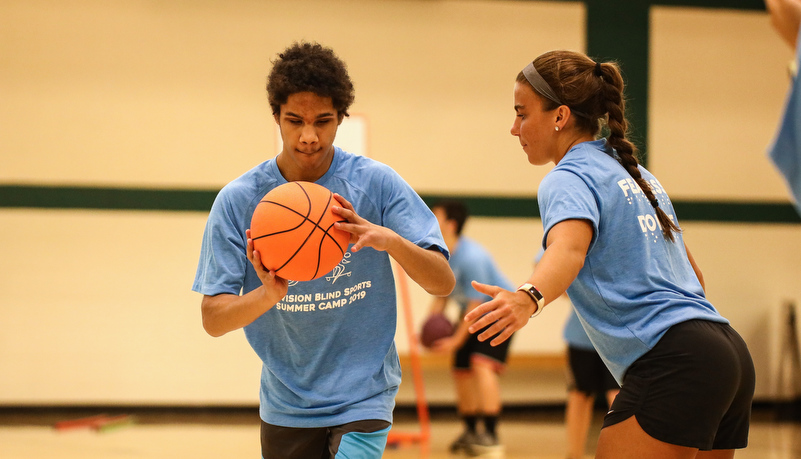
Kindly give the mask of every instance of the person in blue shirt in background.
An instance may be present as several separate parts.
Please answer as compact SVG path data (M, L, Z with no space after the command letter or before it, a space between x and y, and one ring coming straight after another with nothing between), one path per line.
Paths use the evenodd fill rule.
M499 375L504 370L508 355L510 339L498 346L492 346L487 342L480 342L475 335L468 332L468 324L459 320L452 336L435 341L431 350L443 353L454 353L453 366L453 376L456 388L458 412L465 425L465 430L451 445L451 452L463 451L470 455L497 455L503 453L503 447L499 442L496 426L502 407ZM429 314L442 314L449 299L459 306L459 318L490 297L475 290L470 283L474 280L512 288L509 282L499 269L489 252L478 243L462 234L463 229L469 215L467 206L459 200L443 200L431 207L438 220L443 237L450 253L449 263L456 279L456 285L448 298L440 297L434 299ZM484 430L480 432L477 428L478 421L483 421Z
M782 174L793 196L796 209L801 215L801 89L798 82L797 70L801 61L801 49L798 45L799 29L801 25L801 0L766 0L766 5L773 25L779 35L796 53L792 68L792 84L787 96L782 119L777 133L769 150L769 156L777 168Z

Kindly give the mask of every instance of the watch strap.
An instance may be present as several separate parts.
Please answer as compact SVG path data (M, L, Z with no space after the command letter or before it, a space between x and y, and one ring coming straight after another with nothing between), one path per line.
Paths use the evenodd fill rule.
M534 301L537 307L537 309L531 314L530 318L537 316L543 310L544 302L544 297L540 291L532 284L528 283L524 283L516 290L526 292Z

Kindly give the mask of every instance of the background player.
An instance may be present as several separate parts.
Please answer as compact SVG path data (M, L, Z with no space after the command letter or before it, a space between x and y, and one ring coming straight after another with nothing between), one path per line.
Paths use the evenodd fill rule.
M475 335L468 332L468 324L459 319L451 337L441 339L434 343L433 351L454 353L453 366L453 376L456 388L458 412L465 425L465 430L451 445L451 452L462 451L472 455L485 454L500 454L503 450L498 438L496 427L502 406L499 376L505 366L510 343L509 339L499 346L492 346L487 342L480 342ZM432 302L430 314L443 313L449 298L459 305L459 318L490 297L478 292L471 285L472 280L511 287L487 250L475 241L461 234L468 217L468 210L463 202L455 200L444 200L433 206L432 210L438 220L443 237L451 255L449 262L456 278L456 286L448 298L438 297ZM477 430L478 421L483 421L483 431Z
M799 28L801 24L801 0L767 0L766 5L770 15L772 23L779 35L796 53L793 63L792 85L788 94L782 119L777 133L769 152L770 157L776 166L783 175L792 193L797 211L801 214L801 90L798 86L797 70L801 61L801 50L797 45Z

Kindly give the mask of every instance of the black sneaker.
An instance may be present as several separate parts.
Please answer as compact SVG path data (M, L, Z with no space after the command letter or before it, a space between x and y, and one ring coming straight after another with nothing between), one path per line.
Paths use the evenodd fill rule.
M452 442L449 449L451 453L457 453L463 451L466 453L470 452L471 445L475 444L478 440L478 436L475 432L465 431L456 439Z

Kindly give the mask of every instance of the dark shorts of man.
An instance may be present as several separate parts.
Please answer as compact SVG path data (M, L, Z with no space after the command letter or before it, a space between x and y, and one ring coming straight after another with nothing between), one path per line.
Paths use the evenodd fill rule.
M333 459L340 452L342 457L354 457L376 459L380 459L383 454L391 424L382 420L363 420L332 427L310 428L303 428L283 427L261 422L261 446L263 459Z
M498 346L493 346L490 344L491 338L483 342L478 340L477 336L481 334L489 326L473 334L470 334L464 345L457 350L453 363L453 371L469 371L472 367L472 361L477 360L488 363L499 373L504 371L508 355L509 346L514 335Z
M621 390L604 420L604 428L634 416L644 431L653 438L670 444L707 450L745 448L747 444L752 401L755 383L755 373L752 359L745 343L738 333L728 324L699 320L692 320L672 326L660 340L655 347L632 364L625 374Z
M606 393L610 391L619 389L619 386L599 355L594 349L586 349L572 346L568 346L568 390L576 390L588 396L606 397Z

